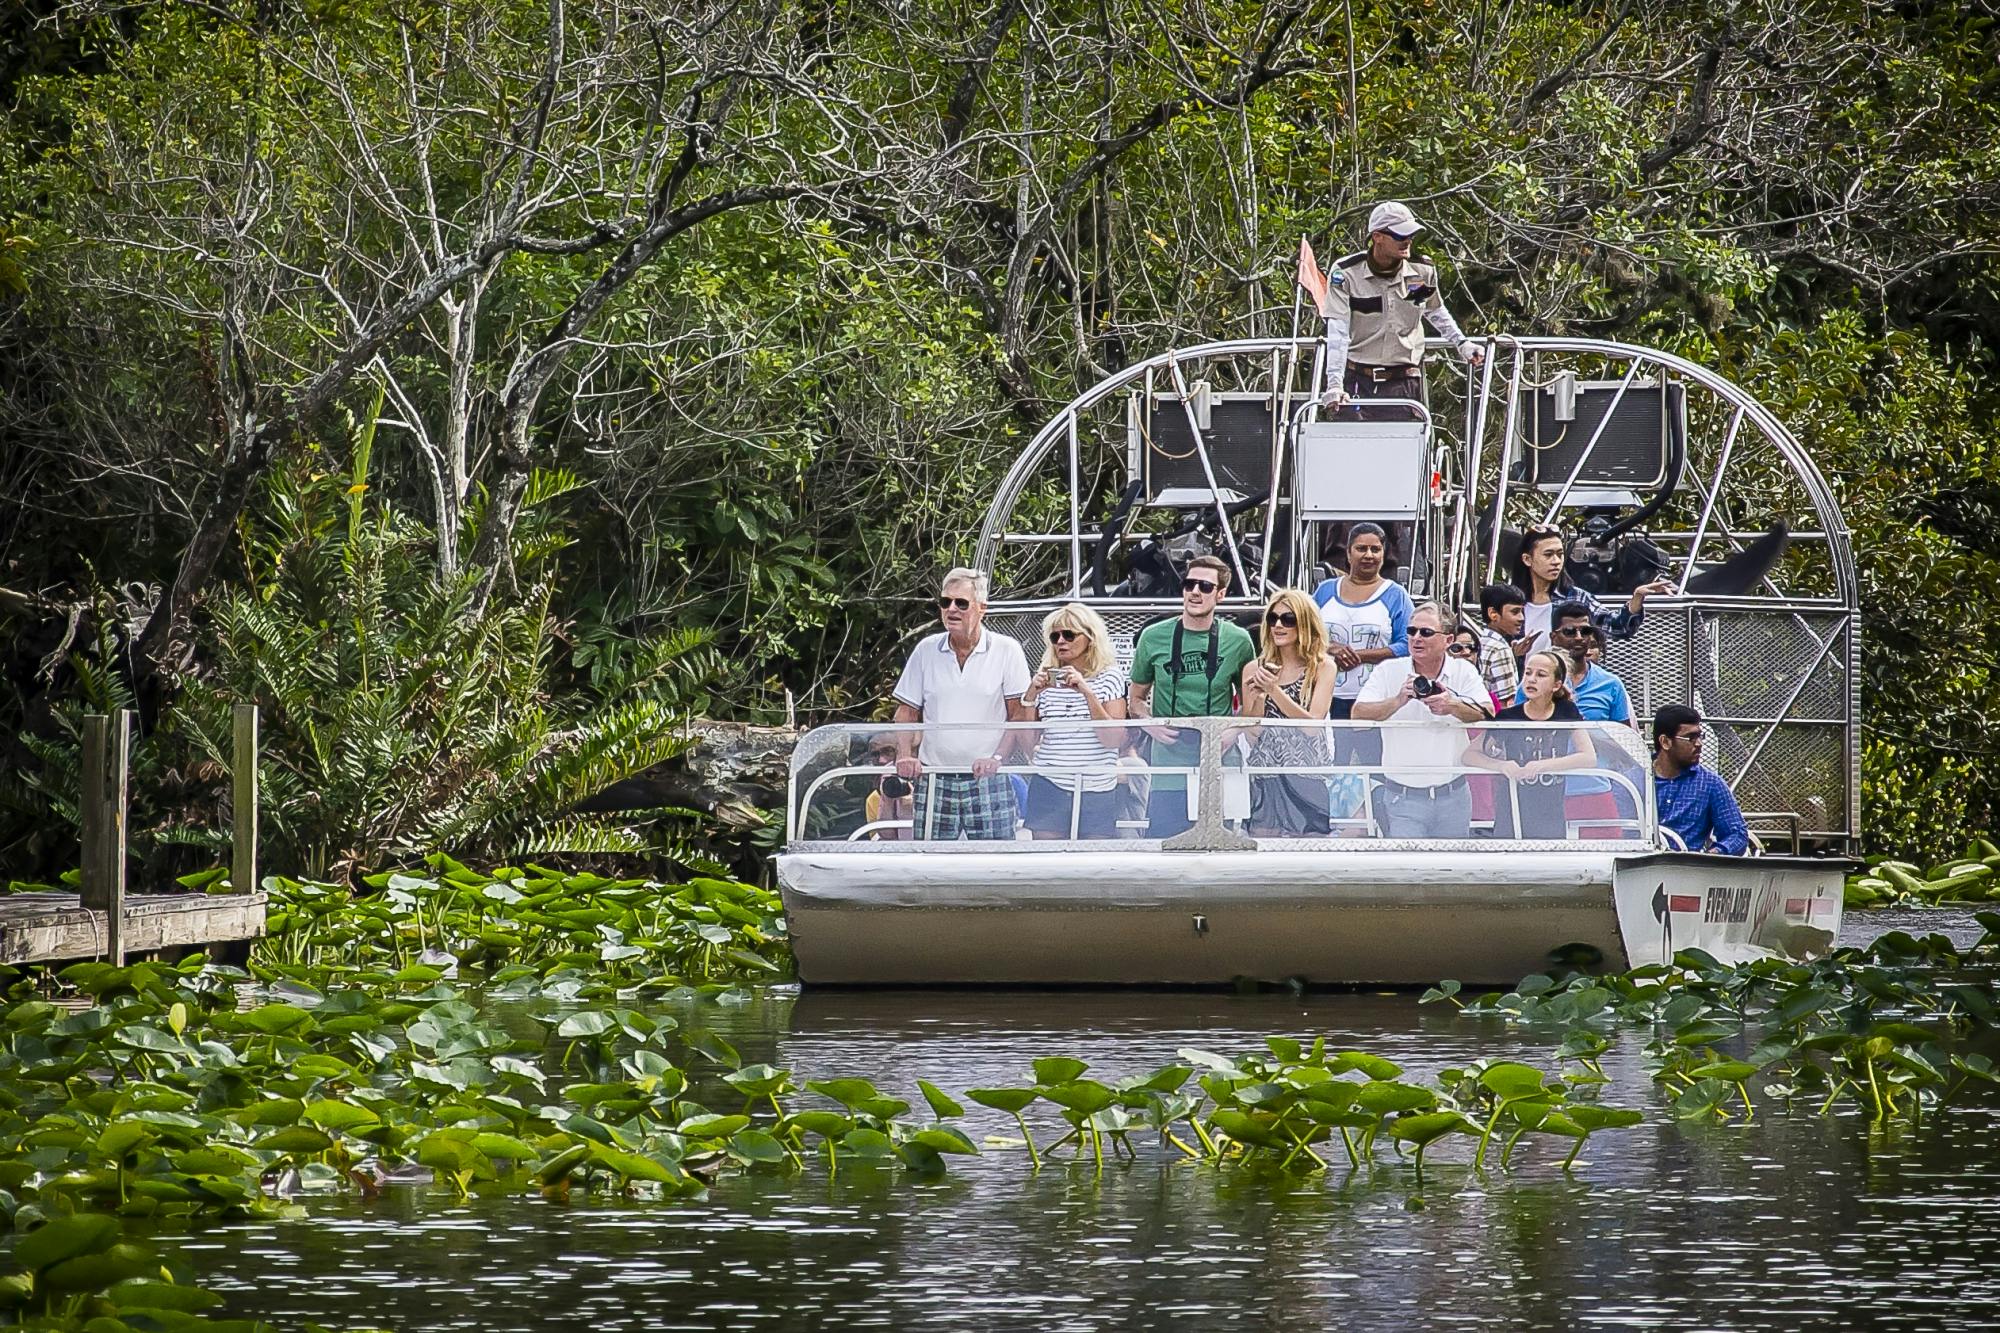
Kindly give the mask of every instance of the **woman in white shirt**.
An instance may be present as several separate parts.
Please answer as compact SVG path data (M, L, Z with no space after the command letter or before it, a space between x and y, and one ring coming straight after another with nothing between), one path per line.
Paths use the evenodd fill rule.
M1387 561L1385 529L1369 521L1351 525L1346 540L1347 574L1321 583L1312 596L1323 616L1332 657L1338 669L1329 716L1337 722L1351 718L1353 705L1378 662L1409 655L1407 628L1413 604L1406 590L1382 573ZM1378 764L1381 754L1378 731L1344 727L1334 729L1334 761L1339 764Z
M1035 839L1106 839L1116 837L1116 767L1124 736L1126 682L1110 648L1108 628L1096 611L1080 603L1068 603L1045 618L1042 627L1048 649L1022 700L1042 722L1069 723L1045 728L1033 757L1038 772L1030 778L1025 823Z

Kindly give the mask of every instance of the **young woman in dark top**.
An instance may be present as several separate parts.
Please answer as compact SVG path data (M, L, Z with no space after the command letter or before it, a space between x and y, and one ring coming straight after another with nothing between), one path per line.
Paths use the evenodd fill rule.
M1515 796L1496 803L1496 835L1513 838L1513 807L1518 806L1523 838L1562 840L1567 836L1563 771L1596 766L1596 752L1587 731L1537 727L1532 724L1584 722L1567 689L1567 665L1559 654L1546 650L1530 653L1522 664L1523 703L1501 710L1492 726L1485 727L1462 759L1467 766L1492 770L1510 779Z

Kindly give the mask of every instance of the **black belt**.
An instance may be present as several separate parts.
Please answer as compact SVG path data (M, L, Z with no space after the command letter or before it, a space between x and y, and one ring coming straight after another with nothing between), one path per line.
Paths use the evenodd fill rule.
M1415 786L1399 783L1384 776L1382 780L1384 784L1392 793L1410 793L1433 799L1452 794L1466 785L1467 778L1462 775L1445 783L1432 786Z
M1402 365L1378 366L1349 363L1346 374L1356 379L1379 383L1398 380L1420 378L1422 372L1419 366Z

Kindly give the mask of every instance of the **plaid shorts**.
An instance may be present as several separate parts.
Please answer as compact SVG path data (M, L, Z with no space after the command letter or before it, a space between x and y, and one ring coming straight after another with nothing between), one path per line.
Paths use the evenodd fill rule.
M1015 837L1018 811L1013 785L1004 774L983 778L961 775L926 775L917 780L911 837L921 840L1010 840ZM935 793L934 813L930 804Z

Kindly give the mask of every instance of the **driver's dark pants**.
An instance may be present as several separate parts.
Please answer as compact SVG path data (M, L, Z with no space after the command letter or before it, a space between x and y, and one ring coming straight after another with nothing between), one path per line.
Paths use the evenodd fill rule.
M1378 380L1370 372L1377 368L1350 364L1346 369L1344 386L1350 397L1358 399L1398 399L1424 401L1425 397L1421 372ZM1377 412L1366 413L1352 412L1349 418L1374 420L1393 419L1402 415ZM1382 368L1399 370L1403 368Z

